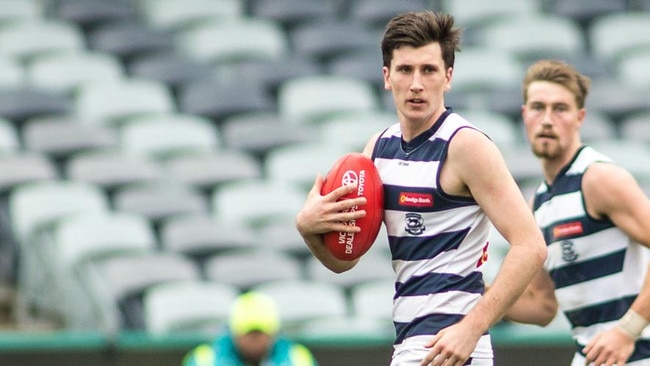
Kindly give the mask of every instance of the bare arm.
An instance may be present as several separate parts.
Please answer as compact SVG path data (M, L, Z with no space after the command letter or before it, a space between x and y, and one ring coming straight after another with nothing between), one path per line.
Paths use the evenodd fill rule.
M546 326L554 319L557 314L558 306L554 291L554 284L546 270L542 269L536 275L520 297L517 300L507 311L504 319L516 322L534 324L542 326Z
M617 166L610 164L601 163L592 165L583 176L583 192L587 209L590 215L597 218L609 217L615 225L631 238L645 247L650 247L650 202L630 173ZM593 361L597 364L617 362L623 365L633 350L633 339L617 326L595 336L584 349L589 361ZM632 310L646 320L650 320L650 272L646 270L643 286L638 296L631 306Z
M543 268L533 279L524 292L517 300L514 305L509 308L504 319L517 322L546 326L557 316L558 304L555 294L555 286L548 272ZM533 197L531 197L528 203L531 213L533 208Z
M510 244L510 248L493 283L476 305L460 322L439 332L428 345L433 349L422 362L423 366L438 354L448 357L453 354L459 359L466 359L474 348L480 336L504 316L507 310L523 292L527 285L541 269L546 256L546 247L541 233L516 183L510 174L502 157L495 145L480 132L469 129L462 129L451 141L447 159L443 166L441 184L448 194L471 194L485 212L496 228Z
M524 198L508 170L504 160L495 145L479 132L466 129L460 131L452 141L449 153L449 166L466 186L487 215L495 227L510 244L510 248L493 283L478 304L466 317L463 321L478 323L480 329L486 330L502 318L508 308L514 303L541 268L546 257L546 248L543 237Z

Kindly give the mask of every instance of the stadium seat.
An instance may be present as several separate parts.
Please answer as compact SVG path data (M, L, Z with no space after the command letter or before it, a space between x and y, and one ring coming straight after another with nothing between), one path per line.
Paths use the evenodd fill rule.
M371 250L363 255L355 267L350 270L343 273L335 273L326 268L319 260L314 257L309 258L306 263L306 277L311 280L323 282L332 283L349 291L354 291L353 289L366 283L382 280L394 280L395 276L395 272L393 271L390 257L379 251Z
M294 27L307 23L331 18L337 15L336 1L328 0L250 0L250 14L254 17L264 19L269 19L279 23L285 30L289 31Z
M227 222L239 222L256 227L264 226L275 221L294 217L301 208L306 197L303 191L291 186L279 185L262 178L243 181L238 181L224 184L214 191L211 197L211 211L217 219Z
M277 303L284 329L289 334L297 334L307 322L319 319L334 319L349 315L347 298L342 288L330 283L325 283L307 280L288 280L270 282L253 287L253 290L266 294L274 299Z
M258 249L253 249L249 250L243 250L220 254L216 254L206 259L204 263L205 278L210 281L228 284L236 287L242 291L246 291L258 285L281 280L299 280L303 278L301 262L297 259L285 253Z
M251 60L279 59L289 51L288 39L283 29L275 21L257 18L235 17L202 24L192 28L179 31L176 34L175 45L179 51L193 58L215 64Z
M41 116L64 115L70 113L74 108L74 102L68 97L59 93L42 90L26 86L20 86L16 88L6 88L0 90L0 116L10 120L16 125L20 132L24 123L29 119Z
M650 163L650 146L647 141L627 139L607 140L595 141L590 144L596 150L610 157L613 161L629 171L638 180L646 181L650 179L650 171L648 167Z
M244 151L225 149L214 149L216 150L183 155L168 159L162 164L164 170L172 180L177 181L195 188L209 195L222 184L240 180L263 178L264 173L261 163L252 155Z
M43 259L51 257L53 246L43 239L49 234L53 224L58 220L70 215L80 213L88 214L108 211L110 207L108 198L99 187L86 183L57 180L26 183L18 186L13 189L8 197L8 211L11 227L13 231L13 239L18 250L17 275L18 292L16 300L16 316L18 322L28 324L36 317L44 315L41 311L48 308L48 299L43 299L38 295L45 292L44 286L47 286L48 273L43 271Z
M149 335L159 336L170 335L175 336L181 333L195 334L201 334L207 337L212 337L228 324L231 307L239 293L236 287L221 283L206 281L186 281L182 282L164 283L148 288L143 295L144 329Z
M85 329L106 332L110 334L124 330L145 330L145 325L143 303L143 296L149 288L159 284L189 281L197 281L201 279L199 270L191 260L178 254L166 252L155 252L138 255L131 255L110 257L103 260L86 261L79 271L79 277L86 291L79 293L86 299L77 298L70 301L70 314L76 318L69 319L71 323Z
M128 123L123 125L119 128L120 136L120 147L128 154L136 156L142 156L160 161L188 154L207 153L217 150L221 144L219 132L209 119L194 115L175 113L168 113L134 117L130 119Z
M367 143L373 135L381 131L398 122L397 116L392 112L380 110L368 112L355 112L333 116L322 121L317 126L319 133L321 143L327 145L338 146L350 152L354 151L361 152Z
M383 62L380 47L378 44L375 48L368 47L357 52L352 52L331 58L328 61L324 66L326 74L336 76L359 78L368 82L379 92L384 90L384 82L382 70Z
M588 143L592 141L605 140L610 140L618 138L617 129L614 123L610 118L600 111L588 109L583 126L580 131L580 136L583 141Z
M138 2L139 9L142 14L149 24L155 27L170 30L175 32L199 26L204 23L212 21L219 21L232 18L236 18L244 15L244 0L144 0Z
M0 56L0 88L17 88L26 84L27 79L26 74L25 68L21 62L15 58L10 56Z
M47 90L68 95L73 95L79 85L90 82L97 82L119 80L125 76L124 70L120 60L109 54L98 52L78 52L74 53L53 54L35 58L26 68L26 74L29 85L39 89Z
M406 0L385 2L381 6L377 6L376 1L370 0L350 0L346 14L349 18L362 23L371 28L383 30L390 19L399 14L411 11L433 10L428 0Z
M339 158L350 151L347 146L343 144L329 143L317 143L295 144L276 148L267 152L264 164L264 168L267 178L270 182L278 185L294 187L306 193L310 190L315 180L316 174L320 174L324 177L335 162Z
M294 78L319 74L323 72L320 64L312 60L289 53L278 59L250 60L244 60L232 65L226 75L228 77L239 79L243 82L253 83L261 86L267 93L273 97L277 97L278 90L284 81Z
M48 251L51 255L43 261L43 271L49 273L44 293L39 294L64 321L69 318L68 310L75 305L68 304L79 290L80 283L77 278L77 266L86 261L103 259L116 256L145 254L154 252L157 248L156 238L152 227L146 218L136 215L118 212L106 212L94 214L80 214L65 218L56 224L52 234L52 250Z
M128 155L119 150L92 150L85 152L81 152L70 157L66 160L63 167L64 174L69 180L87 182L99 186L110 196L122 188L135 184L152 182L162 178L163 172L160 165L153 160L145 157L139 157Z
M540 58L559 58L576 57L586 55L588 50L582 31L578 23L572 19L550 14L530 14L525 17L515 17L507 18L482 26L477 38L480 46L512 54L526 64ZM462 57L462 53L458 56Z
M286 253L303 261L309 258L313 255L296 229L295 220L288 218L285 220L280 220L252 230L254 234L258 246L275 252L281 252Z
M25 0L18 2L11 0L0 0L0 24L4 24L20 22L38 21L43 19L44 15L44 9L42 1L38 0Z
M499 88L513 87L514 86L519 87L525 70L513 52L505 52L496 48L475 46L476 47L466 47L456 56L451 84L453 89L457 89L463 93L478 93Z
M280 116L290 123L303 124L317 123L321 120L339 113L360 112L368 112L380 109L380 102L375 90L369 82L357 78L325 75L313 75L287 80L281 85L278 96L278 109Z
M168 87L161 82L152 80L131 78L127 78L117 81L100 82L85 84L79 88L74 101L74 111L76 116L86 123L113 125L118 125L135 116L146 114L158 114L174 112L176 108L175 101Z
M85 39L83 32L73 24L62 20L46 19L40 19L32 21L10 23L0 28L0 44L2 44L0 51L0 56L11 57L27 62L32 58L43 54L55 52L59 53L78 52L86 48Z
M11 120L4 118L0 117L0 156L13 154L17 152L22 149L21 137L15 125Z
M616 66L617 63L629 55L641 49L650 47L650 34L646 31L648 22L650 21L650 13L646 12L619 12L602 15L593 20L589 28L588 37L591 47L592 55L602 60L612 66Z
M35 151L18 151L14 153L0 155L0 172L3 172L0 176L0 195L4 195L8 194L16 187L26 183L44 181L54 180L60 177L56 164L46 155Z
M650 42L648 46L635 51L621 59L617 64L616 67L618 77L624 84L637 89L642 92L649 89L647 88L650 84L650 71L647 66L650 61Z
M116 130L107 126L87 124L83 123L73 116L44 116L30 119L25 122L22 133L25 149L47 155L60 165L72 156L78 153L116 148L120 142Z
M191 187L185 185L178 182L172 182L164 180L142 183L124 187L116 191L113 196L113 203L116 210L143 215L153 222L156 228L166 219L179 215L194 214L203 214L209 211L208 203L201 193Z
M313 130L308 126L297 126L294 124L288 123L276 112L251 112L234 115L223 120L221 124L221 129L224 143L227 148L251 153L263 161L268 152L276 148L289 145L296 143L303 143L314 141L316 137Z
M202 267L205 260L213 256L244 249L250 249L257 246L258 240L252 230L245 225L230 222L225 223L215 219L208 214L199 214L195 215L184 215L170 218L161 223L159 230L161 250L180 253L193 259Z
M309 58L322 63L325 63L332 58L351 52L355 52L361 49L368 48L372 49L379 46L381 39L381 32L373 30L361 23L351 20L335 18L331 19L327 19L310 22L296 26L290 30L289 35L292 53L302 57Z
M586 33L593 20L601 16L613 13L620 13L628 10L628 1L624 0L548 0L546 7L546 11L556 15L570 18L576 20L581 26Z
M638 141L647 143L650 149L650 110L633 115L619 122L619 129L623 140Z
M139 15L136 8L131 5L128 1L100 0L59 0L47 2L46 8L48 17L64 20L78 25L85 33L101 25L113 22L136 19Z
M586 107L603 113L615 123L615 124L631 115L648 110L650 110L650 100L645 96L644 89L636 87L625 82L618 78L612 79L600 79L592 81L588 99L586 103Z
M215 71L209 63L193 59L189 56L183 55L178 52L173 52L169 53L158 53L142 56L130 61L126 66L128 74L132 77L137 78L150 79L159 81L167 85L175 95L180 87L186 83L207 78L214 76Z
M358 317L364 317L375 318L390 322L392 322L392 315L393 297L395 293L395 284L393 279L385 278L360 284L354 287L351 292L351 296L352 312Z
M267 92L263 84L243 83L239 81L227 81L214 78L189 82L180 87L177 98L179 111L183 113L199 115L213 120L219 126L224 119L243 113L262 112L273 112L276 108L275 101Z
M175 43L174 34L170 31L161 28L157 28L139 19L132 20L124 20L108 23L94 28L86 33L87 47L91 50L100 51L112 54L127 63L139 57L145 56L153 53L166 52L172 52L175 48Z

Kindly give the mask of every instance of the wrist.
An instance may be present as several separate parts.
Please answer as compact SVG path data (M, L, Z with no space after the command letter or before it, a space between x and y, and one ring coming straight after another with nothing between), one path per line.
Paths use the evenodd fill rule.
M618 322L618 326L624 333L628 335L634 339L636 339L640 336L644 329L650 322L642 316L635 311L630 308Z

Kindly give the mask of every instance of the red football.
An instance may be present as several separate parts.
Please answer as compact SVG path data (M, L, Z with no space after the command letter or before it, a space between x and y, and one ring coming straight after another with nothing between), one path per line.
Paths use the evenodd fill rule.
M368 251L373 244L380 230L383 218L384 191L380 176L372 160L360 153L349 153L344 155L335 162L325 178L321 191L322 196L341 186L356 183L358 188L340 199L348 199L360 197L366 197L367 203L361 207L354 207L350 210L364 209L367 213L364 217L347 222L348 225L361 227L361 231L356 233L332 232L324 234L324 242L336 258L343 260L353 260L361 256Z

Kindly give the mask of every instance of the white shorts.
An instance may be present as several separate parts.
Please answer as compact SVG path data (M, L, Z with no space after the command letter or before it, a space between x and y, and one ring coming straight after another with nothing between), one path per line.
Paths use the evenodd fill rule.
M431 339L431 336L420 336L406 339L403 343L394 346L394 350L390 366L420 366L422 361L431 350L423 346ZM471 363L465 364L469 366L494 366L489 335L484 335L479 341L476 349L489 350L486 352L480 352L475 351L472 355Z

